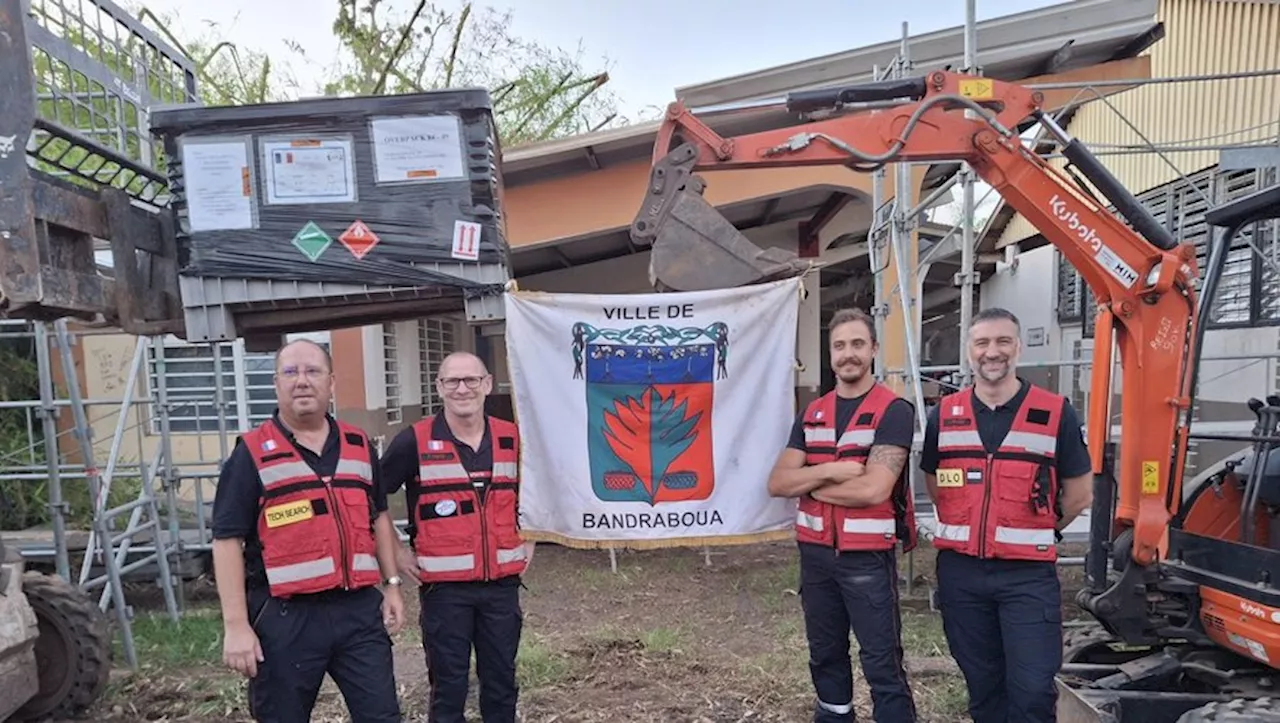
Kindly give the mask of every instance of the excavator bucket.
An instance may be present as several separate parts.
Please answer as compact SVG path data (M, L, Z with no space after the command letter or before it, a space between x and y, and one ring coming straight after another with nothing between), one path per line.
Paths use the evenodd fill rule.
M766 282L798 275L811 266L792 252L776 248L763 249L755 245L703 198L704 183L690 172L698 155L694 146L686 144L677 148L654 165L644 203L630 230L632 241L643 246L652 246L649 273L651 286L660 291L694 291L736 287Z

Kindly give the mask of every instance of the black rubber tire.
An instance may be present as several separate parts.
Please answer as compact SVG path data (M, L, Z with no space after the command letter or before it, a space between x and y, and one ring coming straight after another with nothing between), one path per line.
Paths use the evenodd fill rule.
M1256 699L1237 699L1225 702L1213 702L1186 712L1178 719L1177 723L1280 723L1280 699L1272 698L1260 698Z
M105 690L111 667L111 636L106 617L87 594L57 577L30 571L24 575L23 589L39 623L40 636L35 643L40 689L36 696L14 714L14 721L35 721L51 718L75 717L95 703Z

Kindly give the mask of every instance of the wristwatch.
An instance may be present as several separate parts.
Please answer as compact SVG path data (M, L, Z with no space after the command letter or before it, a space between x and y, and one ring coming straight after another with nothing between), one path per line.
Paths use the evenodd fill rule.
M389 578L384 581L384 585L391 586L400 586L402 583L402 579L398 574Z

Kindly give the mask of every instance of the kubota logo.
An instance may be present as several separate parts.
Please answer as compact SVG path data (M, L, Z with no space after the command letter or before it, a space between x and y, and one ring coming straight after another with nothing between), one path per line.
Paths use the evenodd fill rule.
M1068 208L1065 200L1054 194L1049 203L1050 209L1054 216L1065 223L1068 229L1075 233L1082 243L1088 246L1095 254L1102 248L1102 241L1092 226L1084 223L1076 212Z
M1257 617L1265 619L1268 617L1267 612L1265 609L1246 601L1241 601L1240 604L1241 610Z

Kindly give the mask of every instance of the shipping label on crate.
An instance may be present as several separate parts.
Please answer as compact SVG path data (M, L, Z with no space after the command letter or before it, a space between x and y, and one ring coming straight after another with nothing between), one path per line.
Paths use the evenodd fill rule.
M480 224L461 220L456 220L455 224L451 255L457 259L474 261L478 259L482 228Z
M282 138L263 139L261 144L263 169L266 187L265 202L270 205L299 204L349 203L357 201L353 140L349 135L340 137Z
M245 139L221 141L186 141L182 147L182 159L189 228L191 232L251 229L255 227L254 209L248 145Z
M466 175L463 154L462 128L458 118L451 115L431 115L373 118L370 123L376 183L421 183L464 179Z

